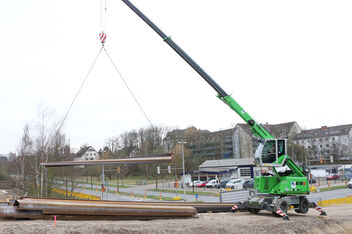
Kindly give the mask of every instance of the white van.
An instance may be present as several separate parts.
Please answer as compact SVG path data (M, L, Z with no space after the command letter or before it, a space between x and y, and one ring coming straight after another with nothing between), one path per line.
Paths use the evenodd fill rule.
M244 179L234 179L230 180L226 185L226 188L230 188L234 190L236 190L243 189L243 185L245 181Z
M210 180L206 185L207 188L213 188L217 186L218 184L219 186L219 180L217 179L213 179L215 180Z

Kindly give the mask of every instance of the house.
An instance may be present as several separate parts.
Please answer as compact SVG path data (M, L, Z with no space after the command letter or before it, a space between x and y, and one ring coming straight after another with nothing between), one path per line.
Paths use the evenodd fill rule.
M321 128L306 130L301 131L301 133L296 135L293 139L293 143L298 144L304 147L308 154L308 158L311 162L314 161L331 161L352 160L352 124L347 125L343 125L328 127L323 125Z
M76 154L74 160L77 161L95 160L98 160L100 158L98 152L91 146L84 146L80 148L80 149Z

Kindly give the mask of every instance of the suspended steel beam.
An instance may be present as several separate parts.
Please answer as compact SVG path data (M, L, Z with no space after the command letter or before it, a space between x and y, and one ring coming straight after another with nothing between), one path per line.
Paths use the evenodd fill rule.
M119 164L135 164L156 163L169 163L171 162L173 158L173 153L169 153L167 154L148 155L133 157L133 158L111 159L96 160L78 161L65 161L53 162L41 163L41 166L46 167L60 167L69 166L90 165L98 165Z

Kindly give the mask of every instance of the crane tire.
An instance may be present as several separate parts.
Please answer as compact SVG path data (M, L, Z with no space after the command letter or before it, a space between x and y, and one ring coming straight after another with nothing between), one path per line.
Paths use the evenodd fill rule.
M306 214L308 212L309 208L309 202L307 198L305 197L300 197L300 201L299 204L298 209L296 209L294 210L298 213Z

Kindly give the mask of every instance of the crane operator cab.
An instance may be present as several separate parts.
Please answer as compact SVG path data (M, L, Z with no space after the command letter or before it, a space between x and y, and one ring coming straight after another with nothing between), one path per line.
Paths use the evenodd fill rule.
M285 139L265 139L264 143L260 143L257 148L255 154L255 158L256 164L259 164L263 166L267 166L278 167L282 166L285 160L281 159L279 160L280 157L287 154L287 140Z

